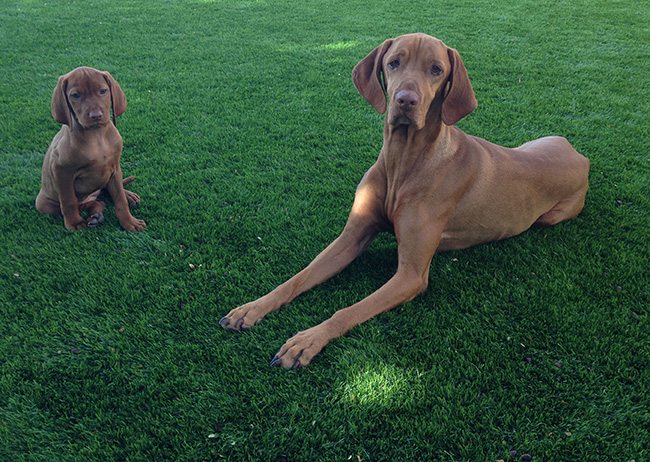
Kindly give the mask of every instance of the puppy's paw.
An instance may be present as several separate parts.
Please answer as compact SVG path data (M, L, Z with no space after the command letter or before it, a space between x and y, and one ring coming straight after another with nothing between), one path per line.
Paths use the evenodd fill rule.
M123 220L119 220L122 227L124 229L131 232L138 232L142 231L146 228L146 224L144 220L138 219L132 216L131 216Z
M80 216L72 219L68 219L64 218L64 224L66 228L67 229L72 231L79 230L80 230L87 227L87 224L85 220L83 220Z

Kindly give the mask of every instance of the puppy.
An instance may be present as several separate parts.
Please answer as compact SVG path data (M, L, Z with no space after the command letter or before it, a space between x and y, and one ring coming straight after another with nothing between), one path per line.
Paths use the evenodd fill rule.
M52 141L45 155L42 168L41 188L35 202L36 210L46 214L63 215L65 228L75 230L100 225L104 220L105 202L98 199L101 193L108 192L115 206L115 212L121 226L128 231L142 231L146 226L145 222L132 216L128 204L136 205L141 201L138 195L124 189L124 185L132 181L134 177L123 178L120 162L122 139L115 125L115 117L124 113L127 105L125 94L110 74L88 67L80 67L59 78L52 97L51 110L53 118L63 125ZM82 210L88 212L85 220L81 215Z

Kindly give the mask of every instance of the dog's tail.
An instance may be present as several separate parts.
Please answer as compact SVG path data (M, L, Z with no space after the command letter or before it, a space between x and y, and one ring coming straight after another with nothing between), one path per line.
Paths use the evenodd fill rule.
M136 180L136 177L134 176L129 176L123 179L123 186L125 186Z

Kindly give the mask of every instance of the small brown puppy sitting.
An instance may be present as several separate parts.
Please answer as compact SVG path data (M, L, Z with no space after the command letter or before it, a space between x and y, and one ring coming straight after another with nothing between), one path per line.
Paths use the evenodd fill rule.
M385 41L358 63L353 72L353 81L360 94L380 113L387 112L383 131L384 143L378 158L359 183L348 220L341 234L304 269L266 295L232 310L219 322L225 329L239 331L252 327L268 314L287 304L302 293L338 273L360 254L381 231L395 233L398 250L398 266L395 275L376 291L357 303L338 311L329 319L290 338L277 353L271 364L289 368L305 366L333 339L342 335L357 325L418 295L428 287L431 260L436 252L460 249L517 235L534 226L550 226L577 216L582 211L588 186L589 161L575 150L565 138L552 136L531 141L516 148L503 147L464 133L454 124L475 110L477 103L466 69L458 52L437 39L424 34L409 34Z
M106 190L115 204L115 212L121 226L128 231L140 231L146 228L145 222L132 216L128 204L139 204L139 195L123 189L134 177L123 179L120 163L122 139L115 125L115 117L124 113L127 105L125 94L109 73L86 67L80 67L60 77L52 95L51 111L55 120L63 125L50 144L43 161L41 188L35 203L37 210L46 214L63 214L65 228L72 230L96 226L103 222L105 203L97 198ZM81 215L81 211L87 211L88 216L85 220Z

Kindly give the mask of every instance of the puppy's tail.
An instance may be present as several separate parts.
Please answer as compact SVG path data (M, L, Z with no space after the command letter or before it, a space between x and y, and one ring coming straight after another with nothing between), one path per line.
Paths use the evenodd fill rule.
M123 179L123 186L125 186L129 184L134 181L135 181L136 177L134 176L129 176Z

